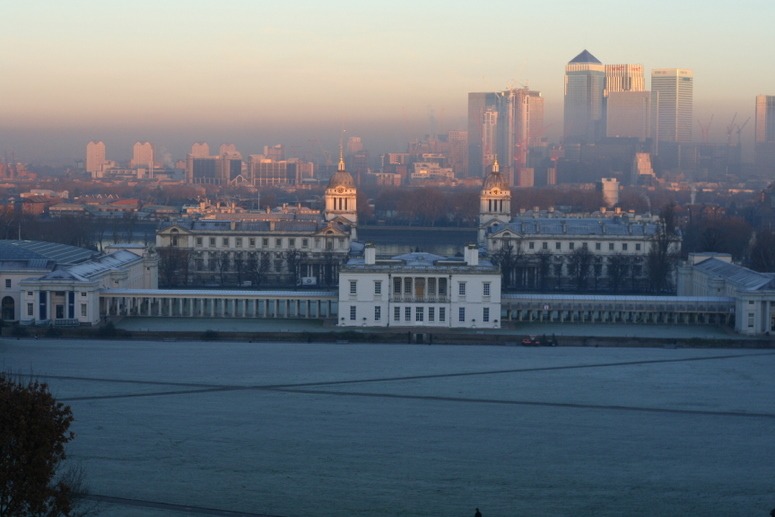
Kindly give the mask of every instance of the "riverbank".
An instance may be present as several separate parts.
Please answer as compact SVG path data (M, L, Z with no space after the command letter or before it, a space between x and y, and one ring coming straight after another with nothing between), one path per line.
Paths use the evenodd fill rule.
M280 319L160 318L124 318L101 328L72 328L54 329L26 327L26 337L105 338L125 338L174 341L185 340L261 342L271 341L313 343L357 343L456 344L506 346L522 346L526 338L536 338L529 346L622 347L775 348L775 339L741 336L726 328L701 326L517 323L498 329L457 329L392 327L388 328L338 328L333 321Z

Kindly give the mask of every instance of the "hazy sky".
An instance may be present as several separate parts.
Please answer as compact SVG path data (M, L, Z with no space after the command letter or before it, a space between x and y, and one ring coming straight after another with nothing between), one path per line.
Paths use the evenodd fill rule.
M772 58L774 7L772 0L659 0L631 2L617 0L497 1L417 0L411 1L273 0L0 0L0 152L14 151L22 161L81 158L88 139L103 139L111 159L127 159L134 140L147 140L181 158L195 140L206 140L213 147L233 141L244 154L259 153L265 144L284 143L290 147L335 145L341 128L364 137L369 150L403 150L407 141L430 131L432 113L437 132L466 128L467 91L492 91L526 84L545 95L550 136L560 135L564 65L585 48L604 63L642 63L646 68L679 67L694 69L695 118L705 123L714 115L710 136L723 141L732 115L738 111L738 123L753 115L755 94L775 94L775 68Z

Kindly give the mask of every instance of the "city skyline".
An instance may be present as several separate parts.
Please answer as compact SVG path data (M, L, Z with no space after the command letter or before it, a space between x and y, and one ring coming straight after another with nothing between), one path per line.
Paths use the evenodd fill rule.
M366 147L376 153L405 149L407 141L427 133L467 128L467 92L496 91L526 86L543 94L548 138L558 142L562 133L563 69L584 48L605 64L641 63L647 76L656 68L687 68L695 71L694 124L716 117L708 136L715 141L724 142L727 124L736 112L740 123L754 114L755 96L775 91L775 70L760 66L769 58L763 37L775 8L766 2L703 4L691 0L680 7L658 0L638 15L637 27L632 24L633 10L619 4L601 0L579 4L559 1L548 7L495 1L485 6L398 2L374 6L346 1L322 4L298 0L283 6L262 2L118 2L105 3L83 0L60 4L3 2L5 24L0 59L5 79L0 85L0 153L12 153L26 161L83 158L83 146L90 140L104 140L114 159L129 160L133 141L148 141L180 159L194 141L233 142L241 149L283 143L292 148L318 138L329 149L343 130L363 137ZM746 128L747 145L753 145L753 123Z

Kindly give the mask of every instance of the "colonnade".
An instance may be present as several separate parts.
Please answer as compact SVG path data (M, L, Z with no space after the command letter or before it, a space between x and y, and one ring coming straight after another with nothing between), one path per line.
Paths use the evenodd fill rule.
M502 317L503 321L566 323L584 323L691 324L728 325L734 317L734 300L730 298L682 299L677 297L599 296L590 297L580 296L544 295L537 299L534 295L509 295L502 296Z
M201 291L155 290L110 290L100 293L100 315L106 317L120 316L129 317L231 318L290 318L323 319L337 317L337 297L335 292L280 292L254 293L219 291L205 292Z

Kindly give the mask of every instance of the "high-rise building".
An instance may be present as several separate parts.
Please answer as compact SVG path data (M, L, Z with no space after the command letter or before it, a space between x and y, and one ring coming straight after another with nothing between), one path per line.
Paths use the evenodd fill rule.
M469 175L480 175L489 170L496 159L502 164L504 175L510 182L517 178L519 170L527 167L529 149L540 144L543 138L544 120L544 100L540 92L525 87L490 93L469 93L469 127L468 138L469 160Z
M755 163L760 172L771 172L775 171L775 96L771 95L758 95L756 98L755 113Z
M492 92L470 92L468 98L468 177L483 177L485 171L489 171L489 167L492 161L487 162L484 155L485 151L483 144L485 121L485 113L489 110L497 110L497 95ZM488 124L492 122L492 115L488 115Z
M208 157L210 153L208 144L204 142L197 142L192 145L191 156L195 158L203 158Z
M646 91L646 85L643 65L638 64L613 64L605 66L605 136L616 138L637 138L642 141L650 137L650 93Z
M566 143L593 143L601 138L604 134L604 93L606 73L604 65L585 49L565 66L564 107L564 139Z
M100 141L90 141L86 147L86 151L85 170L90 174L92 178L103 178L106 159L106 148L104 142Z
M643 66L639 64L612 64L610 65L604 65L605 75L605 90L606 94L613 92L638 92L646 90L645 76Z
M130 168L146 168L150 171L152 171L154 167L154 152L153 145L148 142L136 142L133 147L133 157L130 164Z
M693 72L687 69L673 68L653 69L651 78L652 106L654 116L652 130L656 142L687 143L692 142L693 113Z
M468 137L467 131L455 130L450 130L447 135L449 146L448 157L448 165L454 170L456 177L468 177L468 171L467 155Z
M638 138L641 142L650 137L651 99L651 92L645 91L623 91L608 93L606 100L606 136L617 138Z
M498 158L500 163L507 164L507 169L514 184L524 186L527 173L523 174L522 170L528 168L528 157L529 149L538 145L543 137L544 115L544 100L539 91L532 91L526 88L512 89L499 93L499 104L500 112L498 128Z

